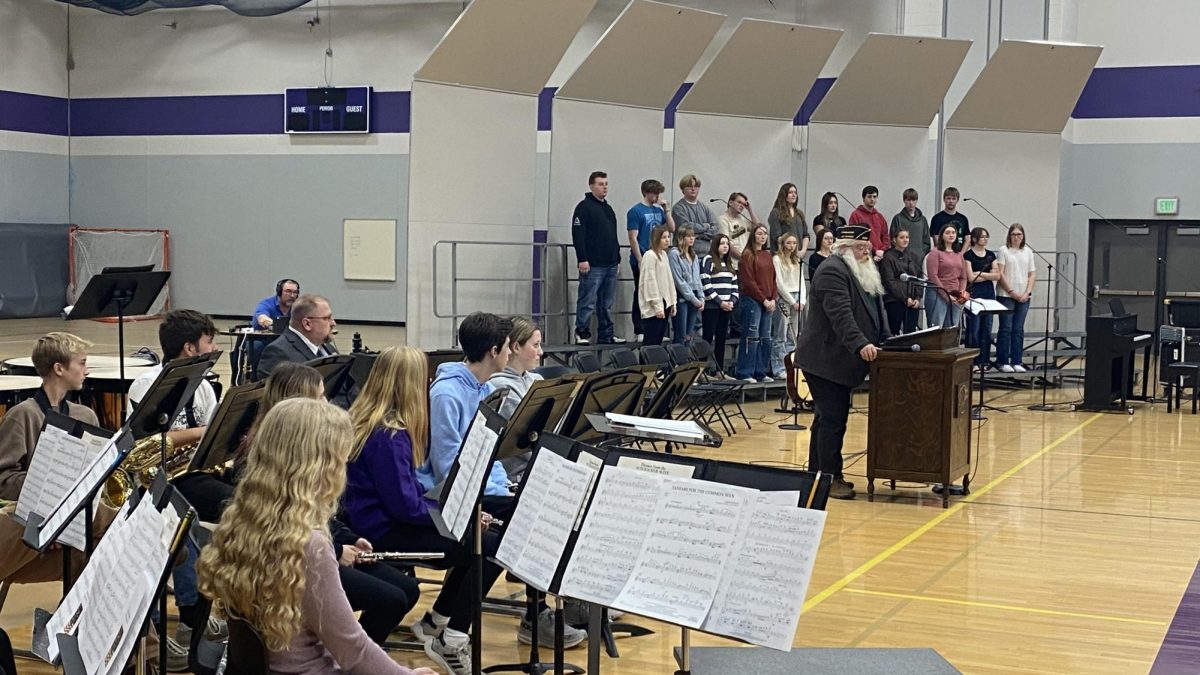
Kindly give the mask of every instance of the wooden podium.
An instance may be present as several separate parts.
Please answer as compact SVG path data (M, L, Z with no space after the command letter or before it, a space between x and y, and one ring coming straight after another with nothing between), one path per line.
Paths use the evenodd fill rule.
M867 479L868 501L873 501L875 479L938 483L948 487L961 474L965 494L969 487L972 363L979 350L958 347L957 328L922 331L888 340L887 347L916 346L920 351L882 351L872 363L870 370L869 422L867 454ZM943 509L949 505L949 489L942 491Z

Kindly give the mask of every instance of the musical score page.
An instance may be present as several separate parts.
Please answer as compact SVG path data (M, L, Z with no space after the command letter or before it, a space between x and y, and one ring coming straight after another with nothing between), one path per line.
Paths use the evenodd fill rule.
M86 432L79 438L52 424L47 424L40 435L18 500L15 515L25 521L31 513L47 516L79 478L86 465L103 450L109 439ZM85 535L84 520L82 512L71 522L58 539L60 543L81 550L85 548Z
M455 479L442 511L446 523L455 538L461 540L468 528L485 476L489 473L491 466L491 456L499 435L487 426L486 416L477 411L456 461L459 466Z
M611 607L629 579L647 534L646 518L655 511L664 477L658 475L616 466L606 466L602 472L576 546L566 569L560 590L563 595Z
M121 434L110 439L106 439L102 448L91 461L86 463L86 467L79 476L49 511L45 514L46 520L38 531L38 548L41 549L48 545L54 532L65 524L69 515L79 509L93 488L97 487L116 466L120 458L118 444ZM79 536L80 545L76 548L82 549L82 531Z
M786 651L791 649L826 519L826 512L775 503L769 493L760 493L765 499L758 499L739 528L740 534L736 552L731 556L719 590L702 628L711 632L744 640L751 643Z
M571 462L550 451L539 451L496 556L498 561L520 578L540 590L547 591L557 570L588 487L595 471L585 466Z
M689 479L666 478L662 498L650 518L646 541L626 585L616 599L615 605L638 614L693 628L700 627L708 613L719 587L726 564L737 542L740 517L755 494L754 490L730 485Z

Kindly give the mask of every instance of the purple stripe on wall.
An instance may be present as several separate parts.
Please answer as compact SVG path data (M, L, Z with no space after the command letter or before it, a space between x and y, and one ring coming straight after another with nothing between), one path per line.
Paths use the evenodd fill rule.
M546 87L540 92L538 97L537 120L537 131L550 131L552 128L552 112L553 100L558 87Z
M1200 664L1200 567L1197 567L1182 597L1149 675L1192 675L1197 672L1197 664Z
M375 133L409 133L411 122L411 91L373 91L371 99L371 109L370 132Z
M1071 116L1078 119L1101 118L1187 117L1200 116L1200 65L1099 68L1093 71Z
M804 126L808 125L812 115L832 86L837 78L818 78L811 87L806 97L794 119L794 124L798 126Z
M678 105L686 94L691 89L693 83L685 82L679 88L668 104L664 112L664 129L674 129L675 125L675 117Z
M66 136L68 132L68 111L67 100L63 98L0 90L0 130L51 135Z

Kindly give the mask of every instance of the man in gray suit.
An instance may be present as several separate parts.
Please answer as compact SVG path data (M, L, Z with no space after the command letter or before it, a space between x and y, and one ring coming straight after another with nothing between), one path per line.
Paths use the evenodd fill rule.
M864 225L847 225L837 228L832 253L812 278L806 324L797 343L794 362L803 373L811 391L815 412L810 437L808 470L832 474L834 478L830 496L840 499L855 499L854 485L843 478L842 448L854 388L862 383L869 371L869 363L877 357L879 344L890 335L882 302L884 291L879 272L871 259L870 229Z
M292 306L289 327L264 349L257 368L257 379L266 379L280 363L289 362L305 363L319 357L337 354L337 350L331 339L336 323L328 300L320 295L306 294L300 296Z

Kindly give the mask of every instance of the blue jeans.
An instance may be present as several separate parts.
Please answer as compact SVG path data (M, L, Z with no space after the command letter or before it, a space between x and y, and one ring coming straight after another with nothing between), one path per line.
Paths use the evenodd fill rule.
M740 300L742 331L739 341L737 356L736 375L739 379L753 378L760 379L769 375L769 365L771 350L771 313L766 312L764 306L751 298L744 297Z
M968 312L966 318L966 346L970 348L977 348L981 351L974 360L975 365L985 366L991 362L991 332L993 320L993 315L989 314L978 316ZM987 293L985 284L977 284L978 289L973 289L972 297L977 297L983 299L995 299L994 289Z
M186 545L187 557L182 563L173 569L172 573L175 602L177 606L190 607L196 605L199 599L198 590L198 581L195 566L199 552L189 540Z
M1024 326L1031 302L1019 303L1009 297L1002 297L998 300L1007 307L1013 310L1011 313L1001 314L999 318L999 327L997 337L996 355L997 365L1021 365L1024 342Z
M791 307L779 301L775 312L771 313L772 339L772 348L770 358L770 372L773 376L782 373L786 376L783 360L786 354L795 350L795 341L798 334L798 313Z
M695 332L693 326L701 311L688 301L679 301L677 305L676 315L672 320L672 327L673 333L672 342L678 344L690 343Z
M961 313L961 305L952 302L948 303L942 293L932 288L926 288L925 303L928 327L954 327L958 325Z
M614 325L610 315L615 295L616 283L619 265L614 264L610 266L592 266L587 274L580 274L576 313L576 335L591 337L590 324L594 311L597 321L597 342L611 342L614 335Z

